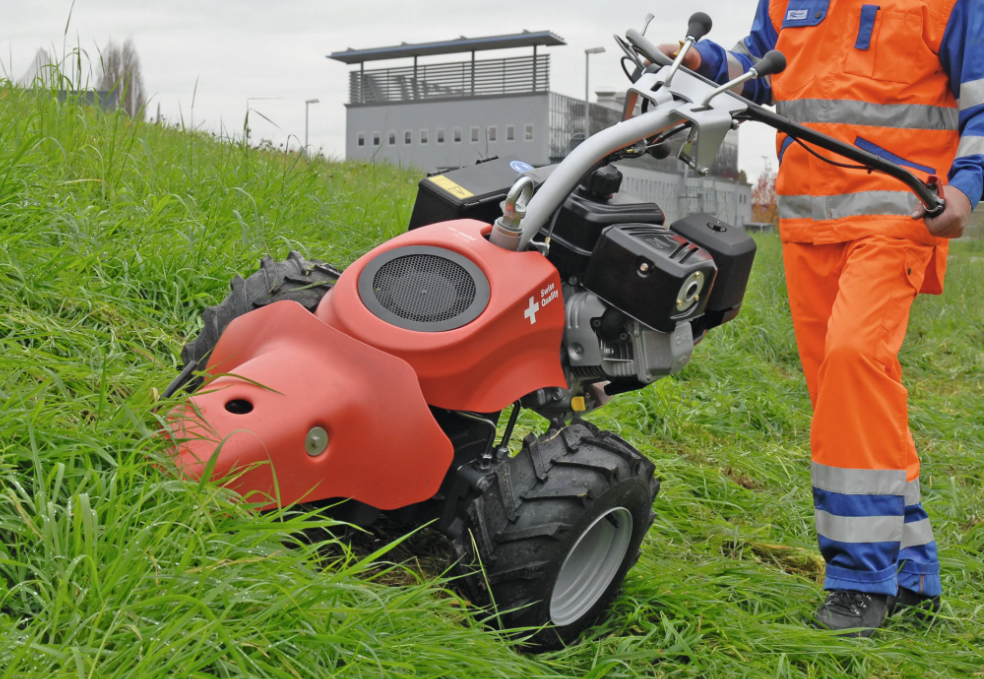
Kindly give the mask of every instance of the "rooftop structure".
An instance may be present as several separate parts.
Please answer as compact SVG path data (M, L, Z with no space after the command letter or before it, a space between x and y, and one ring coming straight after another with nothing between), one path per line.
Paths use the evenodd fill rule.
M351 159L384 160L403 165L413 165L432 172L461 167L492 156L515 156L534 166L559 162L584 138L621 121L622 106L614 92L600 92L598 104L550 91L550 55L540 52L541 48L566 45L564 39L549 31L523 32L514 34L341 51L330 53L327 58L355 67L349 73L349 100L347 105L346 156ZM718 204L716 196L726 190L736 194L723 203L744 206L747 202L737 196L737 138L733 135L728 138L707 179L688 177L682 164L673 157L662 161L648 159L626 174L639 197L656 200L670 216L700 209L713 210ZM531 47L530 53L498 58L476 58L478 52ZM395 59L413 60L408 63L366 70L366 62ZM433 57L457 54L469 55L461 60L434 62Z

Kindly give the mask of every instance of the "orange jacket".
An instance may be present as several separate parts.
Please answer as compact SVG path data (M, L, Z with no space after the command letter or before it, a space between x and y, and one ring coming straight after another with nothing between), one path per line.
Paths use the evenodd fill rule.
M984 45L979 37L984 29L984 4L979 0L882 0L880 5L865 4L865 0L761 0L751 35L728 52L708 41L697 44L704 60L700 70L721 83L748 69L768 49L780 49L788 59L788 69L766 81L748 83L742 94L761 103L775 103L780 114L828 135L894 161L926 180L929 175L945 176L976 204L984 185ZM901 237L937 248L922 291L941 292L948 241L931 236L923 222L910 219L917 198L889 176L829 165L781 133L776 136L780 166L777 189L782 239L787 242L837 243L872 235ZM836 161L849 162L824 151L819 151Z

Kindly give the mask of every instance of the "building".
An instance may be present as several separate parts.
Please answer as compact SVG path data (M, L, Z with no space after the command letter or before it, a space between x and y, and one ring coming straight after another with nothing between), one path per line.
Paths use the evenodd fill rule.
M599 92L598 104L550 91L550 55L542 50L567 44L553 32L542 31L418 44L333 52L327 58L357 67L349 72L349 98L346 116L346 158L417 166L431 173L458 168L489 157L514 155L535 166L560 162L585 135L586 105L591 135L620 121L623 101L612 91ZM660 161L648 158L618 164L625 177L622 190L660 205L670 221L696 211L710 212L739 226L751 220L750 187L739 179L737 164L737 135L731 134L707 177L696 177L674 157ZM478 58L479 53L530 48L531 54L498 58ZM366 63L387 60L404 60L403 65L366 69ZM465 59L435 63L429 57L468 55Z

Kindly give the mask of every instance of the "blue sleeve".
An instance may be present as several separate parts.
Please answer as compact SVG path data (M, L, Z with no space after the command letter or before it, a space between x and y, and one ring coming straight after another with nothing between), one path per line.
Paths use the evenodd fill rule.
M942 65L950 80L952 90L958 101L960 141L955 160L948 174L949 183L967 195L974 208L981 199L984 188L984 0L958 0L952 9L942 41L939 54Z
M699 69L700 74L722 84L746 72L767 52L775 48L778 36L772 24L769 12L770 0L759 0L750 35L737 43L730 52L710 40L701 41L694 47L701 53L702 63ZM762 78L745 83L741 95L759 104L773 104L773 99L770 78Z

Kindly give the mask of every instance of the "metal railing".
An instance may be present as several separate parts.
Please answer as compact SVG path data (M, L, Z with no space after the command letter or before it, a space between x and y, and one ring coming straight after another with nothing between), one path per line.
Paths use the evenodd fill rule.
M527 94L549 91L549 55L538 55L489 60L474 60L450 63L418 65L384 69L350 71L350 104L359 105L470 97Z

